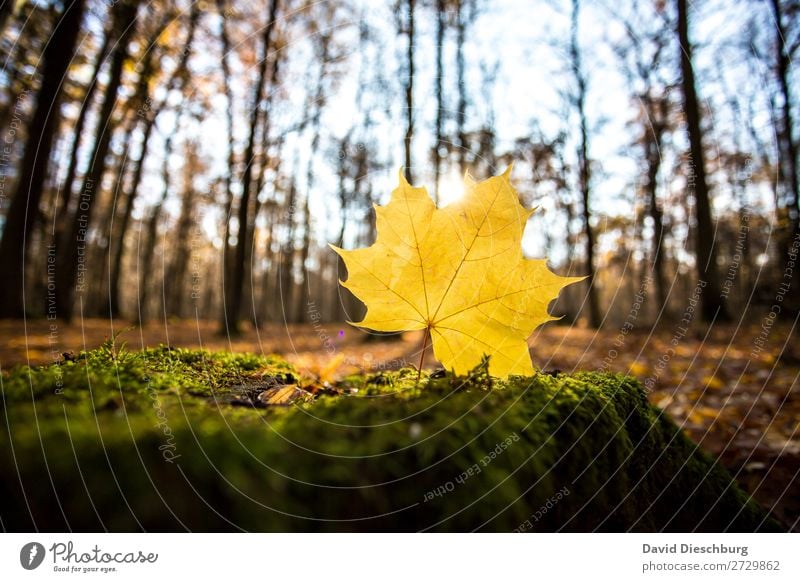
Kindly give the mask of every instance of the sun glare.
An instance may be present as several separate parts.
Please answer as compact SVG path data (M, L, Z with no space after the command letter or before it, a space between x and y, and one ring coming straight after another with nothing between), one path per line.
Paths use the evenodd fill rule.
M460 200L465 195L463 179L456 172L450 172L441 178L438 191L438 206L443 207Z

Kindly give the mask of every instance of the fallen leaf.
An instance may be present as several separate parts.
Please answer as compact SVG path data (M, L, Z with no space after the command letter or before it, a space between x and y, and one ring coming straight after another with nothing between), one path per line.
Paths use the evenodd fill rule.
M466 175L464 198L443 208L437 208L425 189L412 187L400 173L400 186L395 189L388 206L377 206L377 242L368 248L347 251L331 246L343 258L349 277L341 284L367 305L367 312L363 320L352 325L381 332L429 330L435 356L446 368L463 375L479 364L484 355L490 356L490 374L503 378L511 374L530 375L533 371L527 340L535 328L553 319L547 309L563 287L582 279L555 275L549 270L544 259L534 260L523 257L521 243L524 228L533 211L523 208L509 178L510 168L501 175L478 183Z
M312 397L309 393L295 385L277 387L271 388L260 393L257 398L261 404L269 406L287 406L299 400L304 401L310 400Z
M712 375L707 376L703 377L702 382L707 389L719 390L725 387L725 383L721 379L716 376Z

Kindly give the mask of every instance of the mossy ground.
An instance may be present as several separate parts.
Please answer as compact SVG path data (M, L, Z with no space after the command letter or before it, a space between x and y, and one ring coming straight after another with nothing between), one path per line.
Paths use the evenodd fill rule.
M109 345L52 366L16 369L2 376L3 427L0 436L0 517L4 530L132 530L371 531L375 530L524 531L739 531L776 530L776 524L732 482L724 470L696 448L661 411L650 405L635 379L611 374L538 375L499 382L477 370L467 378L425 374L418 384L415 370L352 377L289 406L253 407L252 397L260 391L296 380L292 368L279 358L167 348L130 352Z

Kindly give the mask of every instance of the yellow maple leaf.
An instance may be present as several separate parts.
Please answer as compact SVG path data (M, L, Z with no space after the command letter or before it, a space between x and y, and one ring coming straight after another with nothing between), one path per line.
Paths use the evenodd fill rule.
M554 319L546 309L563 287L582 279L555 275L546 267L546 260L526 259L522 253L521 242L524 228L533 211L522 206L509 178L510 166L503 174L478 183L465 175L465 191L461 200L438 209L425 189L411 186L400 172L400 183L387 206L375 206L377 221L377 241L368 248L345 250L330 245L343 259L348 272L347 280L340 283L368 306L364 320L351 325L382 332L429 330L435 357L446 367L461 375L478 365L484 355L490 356L489 372L494 376L529 375L534 372L526 340L537 326Z

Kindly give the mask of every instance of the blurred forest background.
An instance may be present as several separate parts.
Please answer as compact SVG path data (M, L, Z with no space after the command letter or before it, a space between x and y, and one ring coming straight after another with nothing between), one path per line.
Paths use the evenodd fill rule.
M551 310L565 318L538 330L531 339L533 363L544 370L609 369L638 376L651 398L792 530L800 524L800 349L795 328L800 314L799 102L800 0L393 0L152 0L0 0L0 364L4 373L14 364L62 361L118 332L141 346L158 344L281 353L315 381L332 381L345 372L417 365L420 335L370 338L341 322L359 320L363 307L336 283L347 275L328 243L349 248L370 244L376 233L372 205L386 203L401 171L445 205L457 198L465 171L482 180L508 167L525 205L538 207L522 240L526 255L546 258L559 274L588 275L585 283L567 288Z
M400 168L443 203L456 197L464 171L483 179L514 163L513 177L526 206L538 206L523 243L529 256L547 256L559 274L589 274L586 284L566 291L555 311L593 327L623 324L640 295L637 325L680 316L700 281L701 316L709 322L768 312L784 282L792 284L777 318L791 317L798 307L797 278L788 275L798 234L798 89L793 62L800 45L800 2L789 0L607 1L351 0L153 1L3 1L0 16L0 143L1 317L71 320L111 316L139 323L158 317L213 320L228 334L265 323L358 320L361 307L335 283L344 273L328 242L349 248L370 243L374 236L373 204L386 202Z

